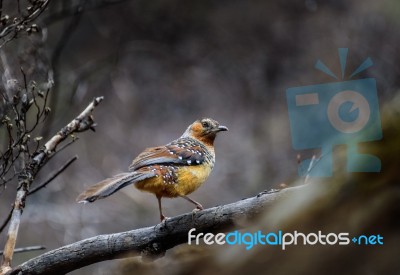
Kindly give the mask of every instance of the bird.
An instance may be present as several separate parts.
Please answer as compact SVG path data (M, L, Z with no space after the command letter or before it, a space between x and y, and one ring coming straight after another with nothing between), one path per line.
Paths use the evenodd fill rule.
M122 188L132 184L139 190L153 193L157 199L161 223L167 218L163 215L161 199L165 197L170 198L182 197L196 206L194 211L203 210L203 206L196 201L187 196L193 192L205 182L213 169L215 162L214 140L219 132L228 131L228 128L219 124L216 120L209 118L202 118L192 123L179 138L163 146L151 147L146 149L135 158L129 168L129 172L122 173L106 179L90 187L78 196L76 200L80 203L91 203L97 200L110 196Z

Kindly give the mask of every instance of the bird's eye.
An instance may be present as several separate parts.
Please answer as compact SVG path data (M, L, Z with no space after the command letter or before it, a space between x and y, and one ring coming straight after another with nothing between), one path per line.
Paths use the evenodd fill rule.
M204 122L203 120L202 125L204 128L209 128L210 126L209 122L205 121Z

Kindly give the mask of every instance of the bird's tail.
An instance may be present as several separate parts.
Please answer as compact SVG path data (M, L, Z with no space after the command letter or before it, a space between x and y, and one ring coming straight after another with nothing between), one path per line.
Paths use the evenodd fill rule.
M122 173L115 176L111 178L108 178L90 187L78 196L76 200L79 203L95 202L95 200L107 197L111 195L122 188L126 186L147 178L155 176L150 173L130 172L126 173Z

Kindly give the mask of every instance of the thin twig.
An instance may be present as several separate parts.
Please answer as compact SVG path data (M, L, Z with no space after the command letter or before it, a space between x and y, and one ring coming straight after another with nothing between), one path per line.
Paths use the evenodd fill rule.
M58 176L69 167L72 163L78 159L78 156L74 156L74 157L67 161L63 166L59 168L59 170L55 172L52 176L35 188L28 193L27 196L31 195L35 193L41 189L45 187L50 183ZM14 208L12 207L7 217L2 224L2 225L0 228L0 233L2 232L9 222L11 218L12 214Z
M48 179L44 182L35 188L33 190L29 191L28 196L33 194L40 190L40 189L44 188L50 183L58 176L69 167L72 163L78 159L78 157L76 154L74 157L69 160L57 171Z
M75 136L70 140L70 141L59 148L58 147L57 153L61 152L62 151L78 140L79 140L79 137Z
M22 21L18 21L10 25L3 29L0 33L0 38L2 38L4 37L12 31L19 25L26 24L36 19L46 8L49 2L49 0L45 0L42 5L32 13L25 18L24 17Z
M11 218L14 207L11 207L11 208L7 217L4 221L0 229L0 233L2 232L9 222Z
M14 251L14 253L19 253L35 251L42 250L46 249L46 247L42 246L28 246L30 247L16 248ZM0 255L3 255L3 251L0 251Z

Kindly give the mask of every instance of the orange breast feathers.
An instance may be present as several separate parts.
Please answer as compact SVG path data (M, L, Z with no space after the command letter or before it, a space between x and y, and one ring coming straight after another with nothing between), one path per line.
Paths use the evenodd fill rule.
M141 168L136 172L146 172L140 170L146 170L149 172L154 172L155 176L135 183L134 186L140 190L150 192L162 197L170 197L170 198L187 195L193 192L205 182L211 172L212 168L210 165L205 164L201 165L186 166L156 165Z

